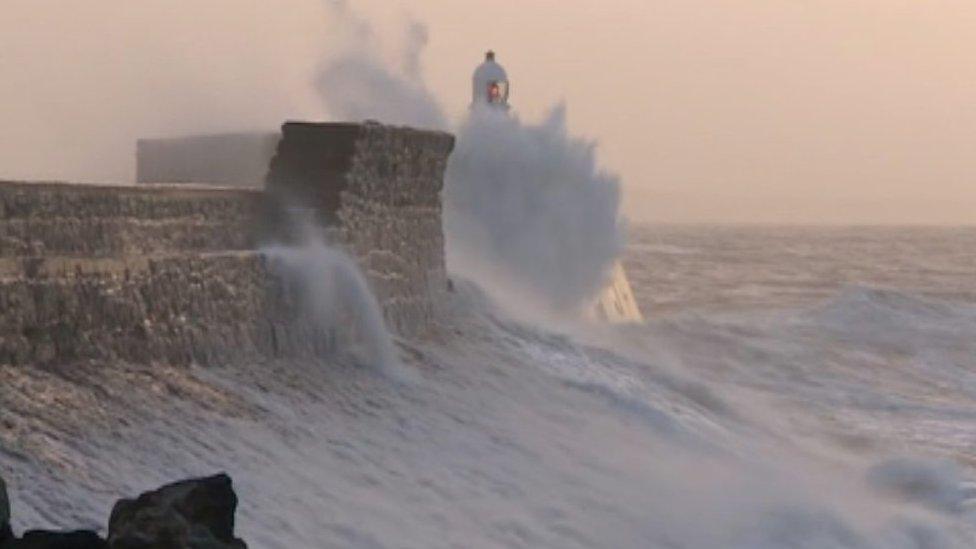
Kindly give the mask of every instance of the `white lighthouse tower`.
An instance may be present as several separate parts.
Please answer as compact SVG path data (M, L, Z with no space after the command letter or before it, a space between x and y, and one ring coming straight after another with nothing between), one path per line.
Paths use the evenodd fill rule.
M508 103L510 87L507 74L504 68L496 62L494 51L488 51L484 62L475 71L473 77L473 93L472 106L481 105L508 110Z

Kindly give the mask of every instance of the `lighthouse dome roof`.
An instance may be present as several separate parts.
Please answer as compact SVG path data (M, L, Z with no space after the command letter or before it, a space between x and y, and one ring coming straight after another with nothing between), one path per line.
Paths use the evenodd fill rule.
M474 79L479 82L500 81L507 81L508 78L505 69L492 58L488 58L485 62L478 66L474 73Z

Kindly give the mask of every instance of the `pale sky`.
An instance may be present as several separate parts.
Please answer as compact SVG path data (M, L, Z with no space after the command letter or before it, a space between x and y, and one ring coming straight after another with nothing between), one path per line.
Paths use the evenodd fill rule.
M455 119L463 113L470 95L470 73L491 47L512 78L512 102L523 119L536 120L556 101L566 100L572 131L598 141L602 165L623 177L626 215L636 221L856 223L976 223L976 62L976 3L971 0L402 0L349 0L350 5L371 20L392 60L408 17L427 24L431 40L423 58L428 83ZM131 181L133 140L140 135L275 127L284 118L329 118L310 87L318 66L333 50L340 31L319 0L3 0L0 23L0 178Z

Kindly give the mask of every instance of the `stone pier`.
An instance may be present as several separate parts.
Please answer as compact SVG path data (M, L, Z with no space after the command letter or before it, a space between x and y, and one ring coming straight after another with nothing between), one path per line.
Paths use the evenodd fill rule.
M267 174L267 189L232 188L202 184L121 186L55 183L0 182L0 364L30 364L92 360L210 364L259 357L318 355L330 352L326 340L301 318L301 297L274 275L260 249L263 243L288 238L287 228L302 216L358 261L379 301L389 327L403 336L421 336L434 320L435 302L446 287L440 195L446 163L454 143L451 135L382 125L286 123Z

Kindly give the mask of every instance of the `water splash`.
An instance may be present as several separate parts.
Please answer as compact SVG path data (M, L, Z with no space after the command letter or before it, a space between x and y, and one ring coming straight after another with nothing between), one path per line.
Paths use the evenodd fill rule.
M345 38L342 51L328 61L315 80L315 86L331 114L340 119L357 122L367 119L376 119L388 123L444 130L448 126L446 117L434 94L427 88L423 78L421 56L427 44L427 29L421 22L411 21L407 26L407 38L400 54L400 70L393 68L381 56L371 24L349 8L344 1L334 0L326 3L340 27L353 30Z
M353 356L384 373L404 382L410 378L410 371L401 363L392 337L387 329L380 305L354 260L341 250L328 245L320 238L307 237L302 244L295 246L276 245L265 247L261 252L271 259L273 268L299 291L306 313L325 338L337 333L352 335L348 349L336 349L350 351ZM341 346L345 344L345 338L337 338L336 343Z
M528 296L545 309L562 313L576 310L602 287L614 259L619 255L624 241L623 226L618 217L620 186L618 178L597 168L594 143L568 135L565 106L557 106L541 124L525 124L515 117L489 109L474 109L459 132L458 144L449 164L445 192L445 220L450 268L493 290L501 279L509 286L495 295L513 292Z

